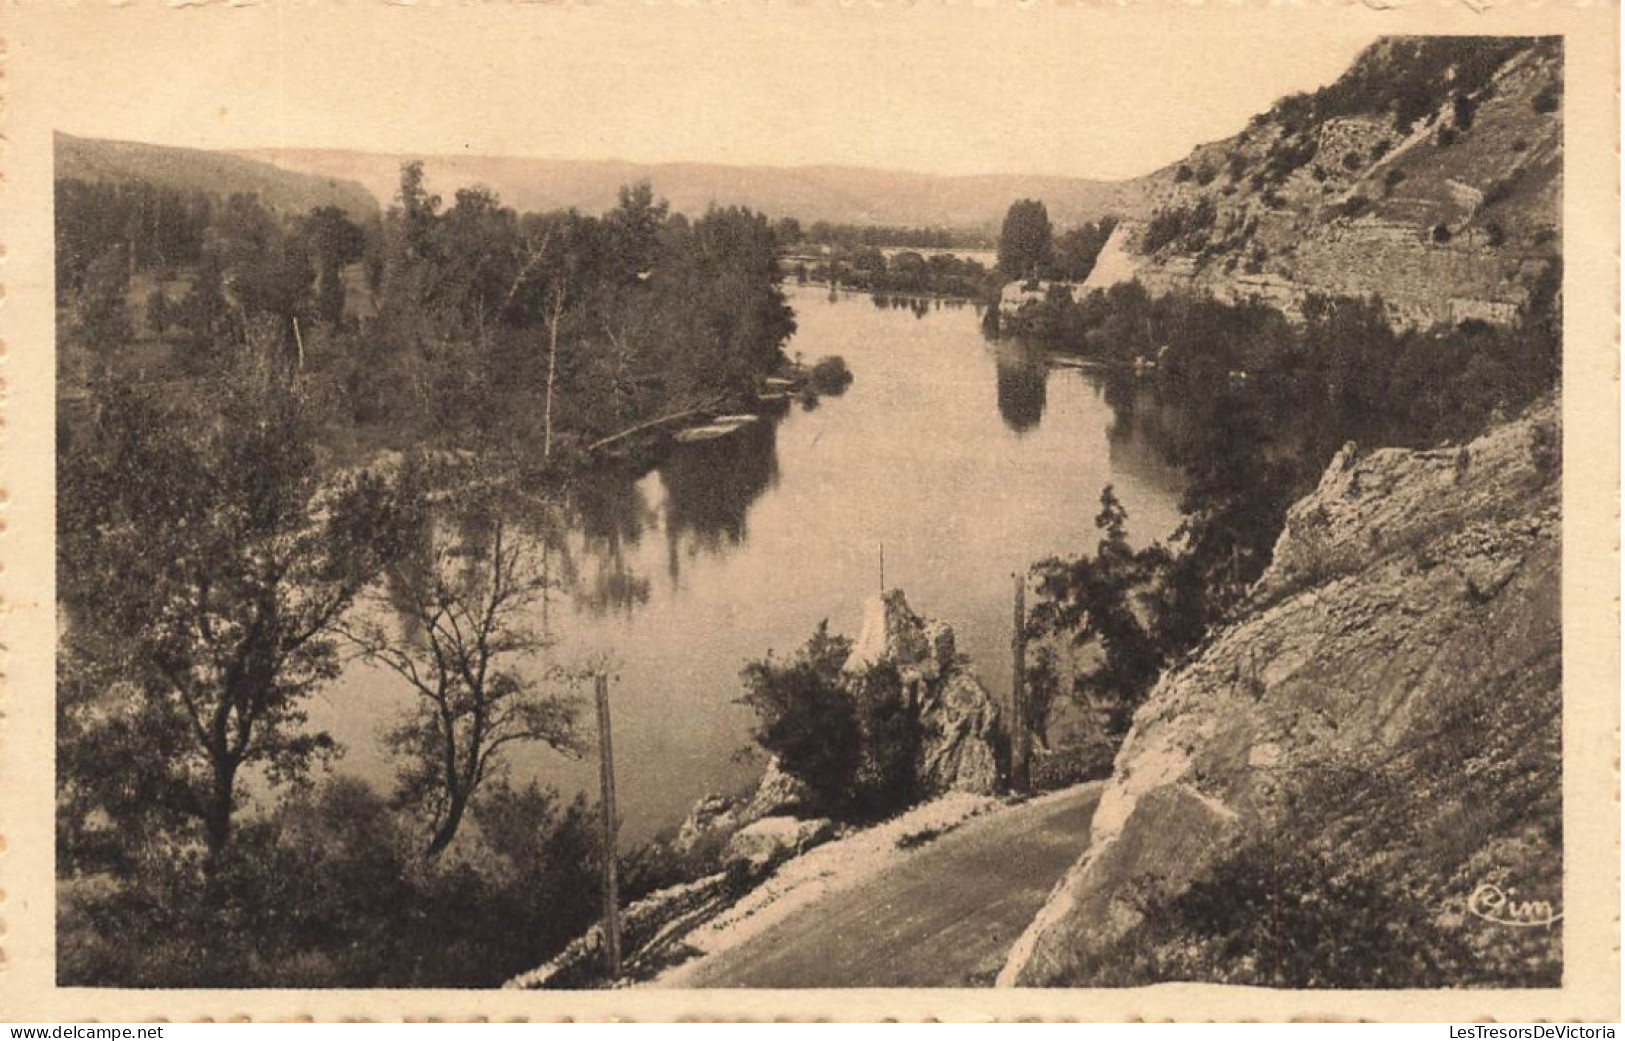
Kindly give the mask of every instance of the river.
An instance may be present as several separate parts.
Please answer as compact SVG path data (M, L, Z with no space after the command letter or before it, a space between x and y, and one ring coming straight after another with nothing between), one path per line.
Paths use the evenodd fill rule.
M696 799L709 792L741 790L759 773L762 761L738 755L750 746L751 713L738 703L740 667L770 651L791 654L825 617L834 630L856 637L863 599L879 591L882 543L886 586L903 588L916 612L948 621L991 691L1008 698L1011 574L1044 557L1093 549L1099 493L1110 482L1128 510L1134 541L1166 538L1177 524L1181 481L1138 422L1112 408L1099 374L1053 365L1041 349L983 339L976 309L949 301L884 301L812 287L788 287L799 329L786 351L810 362L824 355L843 355L855 378L848 392L721 440L678 447L662 466L639 479L623 476L596 479L579 497L570 543L575 585L548 605L544 622L558 640L554 656L567 664L606 654L614 664L613 729L623 844L638 843L679 822ZM409 693L394 676L358 661L312 707L312 723L330 731L348 751L338 768L386 784L391 772L378 737L408 703ZM597 791L596 760L570 760L546 748L517 748L512 755L514 781L535 777L566 792Z

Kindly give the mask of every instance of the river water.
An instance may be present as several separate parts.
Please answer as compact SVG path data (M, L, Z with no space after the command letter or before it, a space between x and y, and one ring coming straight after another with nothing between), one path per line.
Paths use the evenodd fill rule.
M826 617L833 630L856 637L863 599L880 591L882 544L886 586L903 588L917 613L949 621L991 691L1008 698L1011 576L1041 557L1093 550L1099 491L1110 482L1127 508L1135 542L1166 538L1178 523L1179 474L1164 461L1136 408L1113 408L1099 374L1053 365L1042 349L983 339L974 307L945 301L897 301L791 286L799 330L786 352L806 359L843 355L855 378L848 391L720 440L679 447L661 467L643 476L597 479L577 500L569 551L576 577L537 620L559 640L553 655L567 665L605 654L613 662L613 735L623 844L639 843L680 822L697 797L742 789L759 773L762 761L738 754L750 745L751 713L738 703L740 668L768 651L791 654ZM408 689L389 673L356 661L312 707L312 724L328 729L348 750L338 768L386 784L391 773L379 736L409 703ZM518 748L510 755L516 782L535 777L568 793L597 790L597 764L542 748Z

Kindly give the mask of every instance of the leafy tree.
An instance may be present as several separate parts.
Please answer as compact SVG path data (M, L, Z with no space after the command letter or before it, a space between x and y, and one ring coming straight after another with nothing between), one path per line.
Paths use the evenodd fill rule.
M1022 199L1012 204L1007 212L1001 229L997 255L997 267L1010 278L1036 277L1050 265L1053 251L1053 233L1045 204L1038 200Z
M317 268L316 314L329 324L337 324L344 315L345 293L342 275L344 267L361 259L367 243L363 230L351 220L343 210L335 206L315 207L301 222L301 230L315 256Z
M827 621L821 622L809 641L787 662L772 657L747 664L741 675L746 690L741 700L754 710L759 721L753 737L761 747L778 757L783 770L804 781L826 805L841 806L848 797L861 762L861 735L853 701L843 686L841 669L851 650L851 640L829 633Z
M622 281L631 281L642 275L646 276L656 263L660 242L660 232L669 212L669 205L664 199L656 200L651 183L645 180L620 187L617 207L605 216L604 223L608 238L608 246Z
M82 783L100 774L149 793L168 830L185 839L199 831L212 861L226 849L240 799L239 776L246 767L262 768L272 784L297 779L334 745L326 735L305 731L304 699L339 672L334 633L340 618L395 546L393 497L383 481L364 474L323 482L318 475L307 394L264 363L240 370L192 415L158 405L131 388L110 392L89 427L75 435L61 464L58 581L66 622L62 651L70 669L116 681L124 724L98 736L94 759L78 773Z
M502 773L504 750L519 742L541 742L568 753L576 750L574 699L548 688L521 670L547 647L529 621L549 582L542 543L525 537L488 496L471 491L441 515L431 510L420 478L410 470L405 481L413 504L407 515L411 539L387 569L387 601L401 617L398 632L379 621L351 625L345 630L368 657L404 678L418 700L410 715L388 736L390 746L403 760L399 793L402 803L422 811L431 823L426 855L436 856L451 843L482 784ZM491 483L492 478L470 480L464 475L465 487Z
M1095 223L1088 223L1072 229L1060 236L1054 245L1055 263L1058 276L1065 281L1080 282L1086 280L1093 269L1099 254L1115 228L1116 221L1109 217Z
M1071 696L1081 704L1105 710L1110 733L1125 733L1134 712L1155 681L1167 657L1156 636L1158 588L1171 559L1159 545L1135 552L1128 543L1125 511L1109 485L1103 491L1095 526L1102 534L1094 555L1067 561L1052 558L1033 566L1039 597L1028 622L1036 635L1066 635L1077 647L1091 650L1094 663L1077 671Z

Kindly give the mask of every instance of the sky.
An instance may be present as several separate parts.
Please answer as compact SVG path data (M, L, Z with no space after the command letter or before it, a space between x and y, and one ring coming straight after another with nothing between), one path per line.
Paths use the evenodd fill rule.
M1165 18L1132 10L929 2L897 3L714 0L701 4L448 6L297 0L239 6L88 5L54 11L52 33L27 35L53 82L54 128L74 134L207 148L342 148L398 154L473 154L790 166L834 164L946 173L1036 173L1112 178L1144 174L1182 156L1196 143L1231 135L1279 96L1332 81L1374 36L1352 20L1306 35L1302 19L1208 21L1204 33L1170 31Z

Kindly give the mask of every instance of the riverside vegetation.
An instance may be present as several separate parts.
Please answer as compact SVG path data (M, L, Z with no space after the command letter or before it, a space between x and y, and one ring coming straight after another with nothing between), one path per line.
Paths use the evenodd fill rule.
M252 195L66 181L58 185L60 339L58 809L60 979L67 985L489 986L542 961L593 919L602 846L586 802L505 782L504 753L521 741L577 749L575 676L525 665L546 658L546 634L528 628L523 610L563 579L555 538L569 483L591 445L664 415L743 402L785 364L780 349L795 324L778 284L775 237L761 215L717 208L694 220L670 213L646 184L629 186L610 214L517 214L480 189L461 190L446 207L408 164L393 208L370 220L329 205L303 213L273 212ZM308 699L332 688L343 655L360 653L409 678L416 707L390 736L400 781L389 795L341 775L318 782L318 769L343 751L305 723ZM833 361L817 377L834 388L850 377Z

